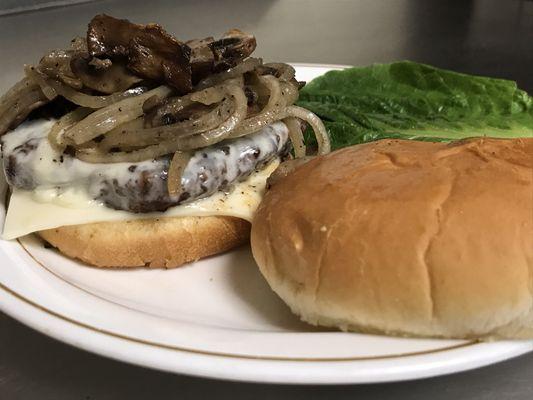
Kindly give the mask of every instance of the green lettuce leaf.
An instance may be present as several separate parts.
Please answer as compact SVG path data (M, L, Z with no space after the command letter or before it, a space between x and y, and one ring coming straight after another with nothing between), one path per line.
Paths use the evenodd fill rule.
M533 98L518 88L515 82L506 80L462 74L412 62L405 61L388 64L378 64L367 67L350 68L342 71L331 71L313 80L301 90L298 104L316 113L324 122L331 136L333 149L355 144L386 138L396 138L438 141L446 141L477 136L484 136L508 138L533 136ZM307 142L312 142L312 135L306 135Z

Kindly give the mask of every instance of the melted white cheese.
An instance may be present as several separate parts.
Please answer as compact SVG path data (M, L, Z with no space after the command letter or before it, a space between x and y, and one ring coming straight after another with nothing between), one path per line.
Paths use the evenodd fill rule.
M260 201L266 185L266 180L280 162L275 160L262 170L254 173L246 181L236 184L229 193L218 192L209 197L186 204L172 207L164 212L138 214L111 209L89 198L86 191L68 190L58 196L54 194L49 196L44 192L39 193L15 189L11 196L3 231L3 239L10 240L37 231L63 226L105 221L114 221L150 218L221 215L238 217L250 221Z
M266 168L254 173L244 181L235 185L228 193L220 192L203 199L170 208L164 212L142 213L134 213L112 209L93 199L89 194L85 177L102 167L114 169L128 170L119 164L109 165L93 165L89 172L86 164L74 159L60 169L58 163L53 161L51 155L52 149L47 146L42 146L37 150L43 153L34 155L35 162L39 164L37 170L41 181L54 183L31 190L14 189L10 199L2 235L3 239L10 240L37 231L64 226L97 222L181 216L206 216L217 215L234 216L251 221L253 214L260 202L266 185L266 180L279 164L278 160L272 161ZM29 124L21 129L25 140L43 136L43 131L48 132L51 126L50 122L38 124ZM8 149L20 143L21 135L15 143L8 135L3 145ZM71 183L61 187L55 186L62 181Z
M62 155L52 148L48 140L40 140L34 150L20 157L26 157L25 161L31 165L31 171L33 180L43 187L54 188L61 185L78 185L87 186L91 176L104 173L119 179L123 182L131 178L131 174L127 168L134 163L110 163L104 164L83 162L73 157L59 157ZM46 137L54 124L55 120L36 119L22 124L14 130L6 134L2 138L3 153L7 154L12 152L16 147L32 139L41 139ZM135 163L138 171L148 169L156 160L149 160Z

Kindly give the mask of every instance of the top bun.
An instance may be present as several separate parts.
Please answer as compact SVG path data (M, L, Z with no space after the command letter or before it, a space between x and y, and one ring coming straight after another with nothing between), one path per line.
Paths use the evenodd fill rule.
M532 338L533 331L533 139L504 140L480 138L447 144L409 141L386 140L350 147L310 161L276 182L266 194L254 218L251 235L253 254L263 274L273 289L301 318L309 323L358 331L415 336L462 338L485 337Z

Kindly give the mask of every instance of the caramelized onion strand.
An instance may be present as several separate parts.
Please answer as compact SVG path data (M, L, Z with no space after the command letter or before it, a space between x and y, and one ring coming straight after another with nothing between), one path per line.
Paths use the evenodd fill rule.
M289 137L292 143L294 152L295 158L300 158L305 157L306 153L306 147L304 141L303 134L300 122L296 118L292 117L284 118L283 121L287 127L289 132Z
M181 181L183 173L191 157L191 153L178 151L174 153L174 154L169 167L167 179L167 185L169 194L175 196L181 194L182 190L183 190Z
M78 145L89 141L112 130L123 123L133 120L143 115L143 111L142 107L145 100L155 95L163 98L168 96L172 93L172 89L167 86L161 86L140 95L122 100L94 112L81 121L77 124L65 131L64 136Z

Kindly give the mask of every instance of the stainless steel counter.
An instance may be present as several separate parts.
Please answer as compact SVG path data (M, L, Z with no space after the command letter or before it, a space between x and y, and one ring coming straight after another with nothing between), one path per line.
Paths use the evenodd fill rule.
M449 1L409 0L285 0L213 1L203 0L159 1L104 1L0 17L0 52L2 63L0 91L4 90L22 74L22 64L36 61L46 49L64 46L73 35L84 33L87 21L96 13L104 12L142 22L157 21L181 39L220 34L232 26L255 33L259 44L257 53L267 60L359 65L403 59L410 59L460 71L515 79L523 89L533 92L533 1L506 0ZM265 398L288 399L309 398L410 399L531 399L533 394L533 354L471 372L420 381L380 385L313 387L262 385L222 382L162 373L124 364L84 352L58 342L21 325L5 315L0 314L0 399L97 399L198 398Z

